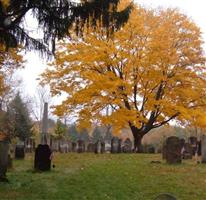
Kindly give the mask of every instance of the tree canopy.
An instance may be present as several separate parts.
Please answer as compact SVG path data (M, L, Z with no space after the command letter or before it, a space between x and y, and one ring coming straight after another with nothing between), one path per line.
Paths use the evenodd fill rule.
M28 49L35 49L41 52L48 52L49 48L52 47L53 52L55 48L55 43L56 39L60 39L68 34L68 30L75 22L77 34L81 32L84 25L91 26L95 27L99 21L103 28L111 27L107 30L114 30L114 27L118 28L121 25L127 20L132 6L130 5L126 8L119 12L116 10L119 0L95 0L89 1L83 0L79 1L67 0L0 0L0 44L4 44L7 48L12 47L16 47L20 44ZM42 41L31 37L26 29L27 28L23 26L22 22L24 18L29 11L31 12L33 17L34 17L38 20L39 26L43 31L44 35Z
M194 124L201 126L206 126L206 114L205 110L206 102L206 93L205 58L202 47L201 33L198 27L186 16L175 9L168 9L148 10L137 6L134 9L127 24L120 30L114 34L113 40L103 37L94 32L87 35L84 40L80 41L78 39L68 43L61 43L56 60L50 68L43 74L44 82L50 84L53 95L64 93L68 94L67 99L60 105L56 107L55 113L58 115L77 113L79 122L83 126L89 126L95 122L102 124L112 124L116 131L125 127L130 127L134 137L136 147L140 145L142 137L152 129L166 124L170 121L174 119L183 125ZM111 111L109 115L105 115L105 111L109 106Z

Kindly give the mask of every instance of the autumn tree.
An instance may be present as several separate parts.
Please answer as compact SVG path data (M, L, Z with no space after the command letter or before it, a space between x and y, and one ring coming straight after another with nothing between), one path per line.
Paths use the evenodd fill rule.
M78 122L84 127L90 126L92 123L107 124L113 124L113 133L125 127L129 127L134 137L135 150L139 151L142 139L151 129L160 127L168 123L173 120L184 125L195 123L201 126L205 126L206 122L205 116L206 96L205 58L203 53L201 35L200 29L185 15L174 9L167 9L149 10L136 6L130 16L128 23L120 30L114 34L113 40L103 37L97 33L91 33L85 36L84 40L74 40L68 43L61 43L60 48L57 54L57 59L43 75L43 82L50 84L53 95L64 93L68 94L67 99L56 107L55 113L60 116L65 114L78 113ZM110 107L109 116L105 115L105 109Z

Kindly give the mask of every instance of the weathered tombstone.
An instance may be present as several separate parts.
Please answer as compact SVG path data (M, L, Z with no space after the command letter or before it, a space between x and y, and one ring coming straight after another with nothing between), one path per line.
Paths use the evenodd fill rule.
M193 156L194 156L197 150L197 137L192 136L194 137L189 137L189 143L190 143L192 148L192 152Z
M82 140L78 140L77 143L77 151L78 153L82 153L85 152L85 142Z
M8 182L8 178L7 180L6 175L8 164L8 158L9 146L9 142L5 140L0 140L0 182Z
M119 139L117 137L113 137L111 141L111 153L118 153L119 143Z
M168 138L167 137L166 144L166 162L170 164L174 164L181 163L182 160L181 155L181 146L180 139L178 137L172 136Z
M192 159L193 153L193 149L191 145L192 144L186 143L184 145L183 159Z
M121 149L122 143L122 139L119 139L118 142L118 149L117 153L121 153L122 151L122 147Z
M96 152L95 151L95 144L91 143L89 143L87 147L87 152L92 153Z
M202 163L206 163L206 135L203 135L201 139L201 161Z
M201 140L197 142L197 155L200 156L201 156Z
M101 153L105 153L105 142L102 141L101 144Z
M105 145L105 152L107 153L111 153L111 143L110 142L106 142Z
M46 144L39 144L37 148L36 147L35 156L34 168L38 171L40 170L41 171L47 171L51 169L51 153L52 153L48 145Z
M101 153L101 144L100 140L97 140L96 144L95 142L95 151L93 151L97 154Z
M42 123L41 142L36 149L35 152L34 168L38 171L47 171L51 169L51 155L52 153L50 148L48 144L50 141L48 135L48 103L45 103L44 106L44 110L42 122Z
M76 152L77 150L77 144L74 142L72 142L72 152Z
M15 159L24 159L25 155L25 147L23 143L21 145L20 143L16 145L15 152Z
M155 147L153 146L148 146L148 153L154 154L155 152Z
M132 142L128 137L124 142L123 144L122 151L124 153L131 153L132 151Z
M154 200L177 200L175 197L169 194L161 194L157 196Z

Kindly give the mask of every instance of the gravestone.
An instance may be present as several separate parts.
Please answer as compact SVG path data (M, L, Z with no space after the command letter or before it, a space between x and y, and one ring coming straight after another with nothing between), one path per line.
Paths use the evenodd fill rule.
M157 196L154 200L177 200L175 197L169 194L161 194Z
M132 151L132 142L128 137L124 142L123 144L122 151L124 153L131 153Z
M24 144L17 144L15 150L15 159L24 159L25 155L25 148Z
M111 153L118 153L119 145L119 138L115 137L114 136L111 140Z
M77 150L77 144L74 142L72 142L72 152L76 152Z
M197 155L200 156L201 156L201 140L197 142Z
M166 147L165 151L166 155L165 154L166 158L166 162L169 164L176 164L181 163L182 159L181 158L181 146L180 139L177 137L173 136L166 138Z
M191 145L192 144L186 143L184 145L183 159L192 159L193 153L193 149Z
M105 142L103 140L101 143L101 153L105 153Z
M192 148L192 152L193 156L194 156L197 150L197 137L192 136L194 137L189 137L189 145L190 143Z
M201 161L202 163L206 163L206 135L203 135L201 139Z
M50 147L49 149L49 145L45 144L39 144L35 151L35 155L34 168L39 171L39 170L42 171L47 171L51 169L51 155L52 153Z
M118 149L117 153L121 153L122 151L122 147L121 149L122 143L122 139L119 139L118 142Z
M91 143L89 143L87 147L87 152L92 153L96 152L95 151L95 144Z
M148 146L147 152L151 154L154 154L155 152L155 147L153 146Z
M7 141L1 141L0 139L0 182L8 182L8 178L7 180L6 175L8 164L8 158L9 146L9 142Z
M85 142L82 140L78 140L77 143L77 151L78 153L82 153L85 152Z
M101 144L100 140L97 140L96 144L95 142L95 151L93 151L97 154L101 153Z

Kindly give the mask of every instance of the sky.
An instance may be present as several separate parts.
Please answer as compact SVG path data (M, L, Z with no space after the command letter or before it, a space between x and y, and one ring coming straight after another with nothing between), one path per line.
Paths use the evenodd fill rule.
M150 7L154 8L159 7L168 7L179 8L180 11L184 13L189 17L201 28L203 40L206 41L206 1L202 0L136 0L134 1L145 7ZM26 95L32 96L34 95L36 91L36 87L38 86L38 81L36 80L46 67L46 61L41 60L38 55L34 52L29 52L24 56L27 61L26 60L25 68L17 73L18 75L22 80L22 90L25 96ZM32 20L30 16L28 21L25 22L30 30L31 34L36 35L41 35L41 33L33 31L35 30L37 25L35 20ZM205 49L206 52L206 45L204 45Z

